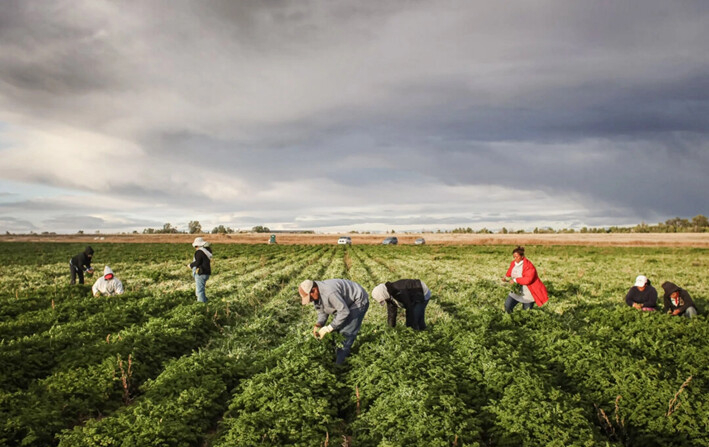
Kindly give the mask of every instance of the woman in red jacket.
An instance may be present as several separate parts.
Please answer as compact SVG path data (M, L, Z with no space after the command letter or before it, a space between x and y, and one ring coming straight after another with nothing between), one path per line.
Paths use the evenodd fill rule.
M537 306L541 306L548 301L548 297L546 288L538 276L534 266L524 255L524 248L519 246L513 250L513 260L503 281L513 284L518 284L522 286L521 293L510 293L505 302L504 308L507 313L512 313L513 310L517 303L523 303L523 309L527 310L532 308L536 302Z

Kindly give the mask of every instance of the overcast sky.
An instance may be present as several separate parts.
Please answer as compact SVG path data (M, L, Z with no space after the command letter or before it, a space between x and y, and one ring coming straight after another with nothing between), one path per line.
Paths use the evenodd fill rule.
M219 224L244 230L260 224L275 229L406 231L449 229L456 227L530 229L537 226L568 227L624 225L709 214L709 1L655 0L368 1L106 1L0 1L0 232L131 231L170 223L182 230L195 219L207 230Z

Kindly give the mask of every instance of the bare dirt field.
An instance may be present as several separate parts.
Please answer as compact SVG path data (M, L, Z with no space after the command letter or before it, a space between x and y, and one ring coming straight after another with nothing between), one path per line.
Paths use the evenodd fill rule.
M415 239L423 237L428 245L573 245L596 246L652 246L709 248L709 233L620 233L598 234L589 233L563 234L497 234L401 233L396 235L400 245L413 244ZM130 243L191 243L196 235L184 234L104 234L82 235L0 235L0 242L39 242ZM353 244L380 244L384 238L391 235L377 234L318 234L276 233L277 244L336 244L339 237L343 235L351 236ZM205 234L200 236L215 244L233 243L250 244L264 244L268 242L270 234L240 233L242 234Z

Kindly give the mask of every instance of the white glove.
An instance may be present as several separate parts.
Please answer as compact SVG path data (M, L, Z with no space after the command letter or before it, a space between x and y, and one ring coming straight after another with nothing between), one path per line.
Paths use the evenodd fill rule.
M331 325L327 325L327 326L320 328L318 332L318 339L322 339L325 335L333 331L333 327Z

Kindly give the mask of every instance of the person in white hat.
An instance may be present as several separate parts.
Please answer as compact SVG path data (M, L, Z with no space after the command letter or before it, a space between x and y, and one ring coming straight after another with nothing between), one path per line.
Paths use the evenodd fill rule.
M196 286L196 296L198 301L205 303L207 302L206 291L205 293L206 282L209 278L211 274L211 260L213 256L209 243L205 241L202 237L196 237L192 245L195 249L195 254L192 263L186 265L193 270L192 271Z
M92 287L93 295L97 297L102 295L106 296L119 295L124 293L124 287L122 283L115 275L112 269L107 264L104 269L104 273L102 277L98 278Z
M631 287L626 296L625 301L627 305L639 310L650 311L654 311L656 308L658 295L656 290L646 276L642 275L638 275L633 286Z
M345 338L342 348L338 348L336 352L336 364L342 364L348 355L359 331L363 320L369 306L369 298L365 289L354 281L343 279L331 279L319 281L306 280L301 283L298 290L302 305L306 305L312 302L317 312L318 317L313 329L313 335L320 340L327 334L333 331L341 333ZM326 325L328 317L334 315L330 324Z
M393 282L388 282L377 285L372 292L372 297L379 303L387 306L387 322L390 327L395 327L398 310L400 308L404 308L406 313L406 326L416 330L423 330L426 328L425 317L425 310L431 296L431 292L423 281L416 279L403 279Z

